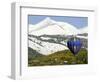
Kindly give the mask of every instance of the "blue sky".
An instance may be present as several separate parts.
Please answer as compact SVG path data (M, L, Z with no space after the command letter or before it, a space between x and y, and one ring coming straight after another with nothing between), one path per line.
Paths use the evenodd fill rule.
M53 20L58 21L66 22L78 28L82 28L88 26L88 17L81 17L67 16L48 16L42 15L44 16L40 15L29 15L28 18L28 24L36 24L43 20L47 17L49 17Z

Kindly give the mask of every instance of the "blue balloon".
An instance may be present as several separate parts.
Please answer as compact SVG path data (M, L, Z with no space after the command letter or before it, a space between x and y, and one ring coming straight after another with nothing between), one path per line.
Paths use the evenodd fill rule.
M82 42L79 40L70 40L67 42L67 46L74 55L76 55L80 50L82 46Z

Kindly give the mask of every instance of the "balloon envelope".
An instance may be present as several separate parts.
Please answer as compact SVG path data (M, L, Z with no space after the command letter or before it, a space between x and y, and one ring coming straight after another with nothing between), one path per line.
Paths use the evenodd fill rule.
M67 45L71 52L75 55L79 52L82 46L82 42L79 40L74 40L76 41L72 40L69 40L67 43Z

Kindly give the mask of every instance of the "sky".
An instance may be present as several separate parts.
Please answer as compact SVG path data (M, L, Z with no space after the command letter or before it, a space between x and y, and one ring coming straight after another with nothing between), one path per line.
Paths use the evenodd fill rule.
M88 17L82 17L68 16L53 16L39 15L29 15L28 18L28 24L33 24L33 25L38 23L45 19L45 18L49 17L53 20L57 21L64 22L68 23L76 27L77 28L83 28L88 26Z

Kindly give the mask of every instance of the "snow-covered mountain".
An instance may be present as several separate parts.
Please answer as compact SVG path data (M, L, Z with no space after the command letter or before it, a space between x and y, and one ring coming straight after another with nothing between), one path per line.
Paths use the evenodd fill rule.
M33 34L38 36L39 35L47 34L48 35L62 35L60 34L65 35L67 35L78 34L80 31L70 24L68 23L61 22L57 22L49 18L44 19L42 22L41 22L35 25L34 24L32 28L32 25L29 25L29 34Z
M63 50L68 49L66 43L69 38L73 35L76 35L82 33L80 32L85 33L85 30L83 29L78 29L72 25L68 23L63 22L55 21L49 18L47 18L45 19L39 23L35 25L29 25L29 47L33 49L34 50L35 50L39 53L43 54L44 55L48 55L53 53L59 51ZM82 37L79 35L78 35L78 36Z

